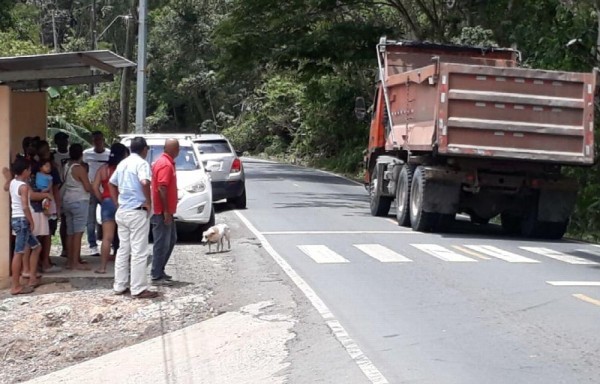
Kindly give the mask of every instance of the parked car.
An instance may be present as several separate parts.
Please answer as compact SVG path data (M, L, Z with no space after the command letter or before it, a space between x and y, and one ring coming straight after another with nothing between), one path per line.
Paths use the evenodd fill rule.
M236 152L227 138L219 134L202 134L194 137L193 141L200 154L200 158L204 166L211 175L213 201L225 199L239 209L246 209L246 199L245 176L243 165L240 158L241 154Z
M169 138L175 138L179 140L180 146L179 156L175 159L177 176L178 198L177 213L173 216L179 228L184 229L188 226L200 227L201 231L215 224L215 214L213 206L212 189L209 176L200 159L200 154L192 140L193 135L177 134L146 134L142 136L146 139L149 149L146 160L152 165L163 153L165 140ZM132 138L140 135L131 134L121 136L121 142L128 147Z

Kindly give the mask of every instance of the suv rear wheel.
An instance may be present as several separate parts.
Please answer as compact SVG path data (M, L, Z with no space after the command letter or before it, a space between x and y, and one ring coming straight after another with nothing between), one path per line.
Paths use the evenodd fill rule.
M233 198L228 198L227 201L228 203L233 205L238 209L245 209L247 205L246 192L245 188L241 195L237 197Z

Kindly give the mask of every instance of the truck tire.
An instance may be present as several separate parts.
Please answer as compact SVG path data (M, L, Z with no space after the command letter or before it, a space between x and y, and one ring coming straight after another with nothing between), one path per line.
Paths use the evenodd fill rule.
M410 226L410 201L411 183L413 178L414 166L405 164L402 168L398 177L396 192L396 216L398 225L408 227Z
M382 196L378 188L377 172L375 170L369 187L370 199L370 208L372 216L384 217L388 215L391 205L393 198L386 196Z
M534 205L522 220L521 225L521 233L524 237L533 238L554 240L561 239L566 232L569 222L569 220L558 222L547 222L538 220L537 211L538 213L537 205Z
M566 232L569 224L569 220L559 222L542 222L541 225L542 229L540 235L541 238L545 239L554 240L558 240L562 238Z
M412 229L416 231L429 232L435 230L440 218L438 213L424 212L423 210L424 202L427 191L427 182L425 176L425 170L422 166L418 166L414 172L411 188L410 199L410 220Z
M501 221L501 225L504 232L508 235L516 235L521 233L521 229L522 217L509 213L501 213L500 217Z

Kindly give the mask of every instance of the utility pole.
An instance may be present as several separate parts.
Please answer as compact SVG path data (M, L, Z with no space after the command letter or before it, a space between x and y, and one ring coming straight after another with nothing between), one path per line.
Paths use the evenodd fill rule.
M146 24L147 10L147 4L146 0L140 0L139 5L138 43L137 70L136 104L136 112L135 133L140 134L145 133L146 113L146 36L147 28Z
M91 36L91 50L96 50L96 0L92 0L91 3L91 20L90 24ZM94 83L90 83L89 86L91 96L95 93L94 87Z
M130 94L131 80L133 76L133 72L131 68L124 68L122 71L120 91L120 118L119 129L120 133L124 134L128 133L129 129ZM135 6L136 0L130 0L129 17L126 21L126 39L124 53L124 57L131 61L135 35L135 29L133 23L134 19L132 15L136 12Z
M55 10L52 10L51 14L52 20L53 39L54 45L54 52L56 53L60 51L60 49L58 45L58 39L56 26L55 19Z

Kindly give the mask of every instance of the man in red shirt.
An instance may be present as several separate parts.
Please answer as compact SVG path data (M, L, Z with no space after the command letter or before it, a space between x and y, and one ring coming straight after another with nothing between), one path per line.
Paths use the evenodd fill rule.
M152 266L151 275L153 285L171 285L172 278L165 273L165 267L169 260L177 240L176 226L172 216L176 213L177 205L177 182L175 160L179 154L179 142L175 139L168 139L165 141L164 152L154 164L152 168L152 187L153 215L151 219L153 237L154 241Z

